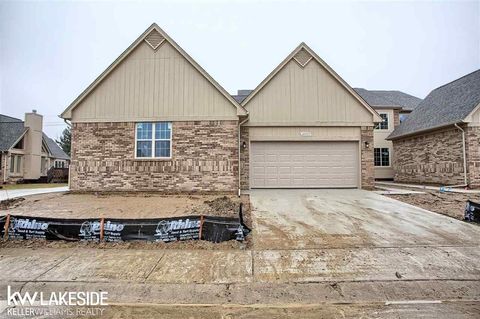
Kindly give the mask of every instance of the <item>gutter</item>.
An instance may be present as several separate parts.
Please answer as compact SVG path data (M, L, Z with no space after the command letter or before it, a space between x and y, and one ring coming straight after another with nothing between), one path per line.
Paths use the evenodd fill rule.
M70 119L70 123L67 119L63 119L65 123L68 127L69 125L71 129L70 134L71 132L71 139L70 144L71 142L70 149L70 155L68 160L68 179L67 183L69 191L71 188L71 164L72 146L73 145L72 140L73 127Z
M451 123L447 123L432 127L416 131L411 132L396 136L391 137L391 136L395 131L395 130L385 139L391 141L406 138L420 134L425 134L430 132L433 131L445 128L449 126L454 125L457 123L463 123L461 122L449 122Z
M465 132L465 130L460 127L456 122L454 125L454 126L462 132L462 137L463 155L463 160L464 178L464 183L466 187L468 185L467 172L467 168L466 151Z
M238 127L238 194L239 198L241 194L241 147L242 149L241 140L241 126L249 120L248 115L248 110L247 112L247 116L243 121L239 122Z

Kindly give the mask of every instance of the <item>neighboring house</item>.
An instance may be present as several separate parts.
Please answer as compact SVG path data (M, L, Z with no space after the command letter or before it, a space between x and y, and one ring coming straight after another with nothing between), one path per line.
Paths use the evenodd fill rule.
M92 191L97 190L120 191L205 192L235 192L240 189L274 187L373 187L373 126L382 119L360 96L308 47L302 43L247 97L248 92L243 92L243 97L233 98L157 25L153 24L62 113L61 117L72 121L72 154L70 188L74 191Z
M43 120L42 116L34 112L25 114L25 121L4 115L0 115L0 181L3 183L13 183L23 181L36 181L47 176L48 171L51 166L68 168L69 157L55 142L42 132L43 126Z
M238 103L242 103L253 90L247 89L249 90L239 90L237 91L237 95L232 95L232 96Z
M398 91L372 90L368 90L361 88L355 88L355 91L361 95L363 99L377 111L382 118L383 121L375 126L374 133L374 153L375 179L384 180L390 180L394 178L394 172L392 163L395 155L392 142L386 139L400 123L404 121L417 105L420 103L421 99L411 95Z
M480 69L435 89L415 108L408 118L400 124L388 138L392 142L396 153L394 161L395 181L413 183L430 183L446 185L468 185L473 188L480 188Z

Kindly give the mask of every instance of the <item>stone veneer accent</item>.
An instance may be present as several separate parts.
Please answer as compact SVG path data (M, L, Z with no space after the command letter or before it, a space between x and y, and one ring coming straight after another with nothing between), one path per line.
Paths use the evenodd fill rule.
M240 130L240 142L242 146L240 154L240 186L242 190L249 190L249 160L250 160L249 156L250 152L249 133L249 128L243 126ZM247 148L243 148L243 143L245 143L246 147Z
M393 142L395 153L393 163L395 174L394 180L398 182L415 183L431 183L447 185L464 184L463 165L462 136L461 131L454 127L449 128L395 140ZM472 144L474 139L472 132Z
M480 127L470 126L466 128L466 147L467 163L467 167L468 179L469 187L474 188L480 188Z
M189 121L187 122L172 122L172 160L151 160L134 158L135 146L135 122L79 123L73 123L72 138L71 185L72 191L157 191L166 193L217 192L236 193L238 186L238 147L237 143L238 129L238 121Z
M360 140L361 148L361 185L363 189L374 189L374 152L373 127L365 126L361 128L361 142ZM369 143L369 148L367 149L365 145L365 141Z

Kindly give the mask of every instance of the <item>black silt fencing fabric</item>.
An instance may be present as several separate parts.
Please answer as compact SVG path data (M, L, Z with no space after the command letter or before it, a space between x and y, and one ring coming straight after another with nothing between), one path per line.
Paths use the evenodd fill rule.
M202 239L216 243L224 241L233 240L241 241L245 240L245 237L249 234L251 230L245 225L243 218L243 207L240 203L239 218L212 217L208 216L205 217L202 230Z
M468 200L466 204L464 216L464 220L472 222L480 223L480 204Z
M0 234L2 239L4 235L5 224L6 222L6 216L0 216Z
M108 242L139 241L149 241L166 242L201 239L217 243L222 241L233 240L243 241L250 231L244 224L240 206L239 218L229 218L198 215L158 219L69 219L41 218L26 216L10 216L7 239L33 239L79 241L98 241L102 240ZM3 232L7 219L4 215L0 220L0 226Z
M77 241L81 240L92 241L100 241L100 219L67 219L41 218L26 216L10 216L10 222L8 228L8 239L35 239L56 240Z
M104 240L108 242L115 242L139 240L167 242L185 240L198 240L200 234L201 216L186 216L184 217L162 219L105 219L104 226Z
M239 223L238 219L217 217L205 217L202 230L202 239L216 243L230 240L234 240L243 241L246 235L243 226Z

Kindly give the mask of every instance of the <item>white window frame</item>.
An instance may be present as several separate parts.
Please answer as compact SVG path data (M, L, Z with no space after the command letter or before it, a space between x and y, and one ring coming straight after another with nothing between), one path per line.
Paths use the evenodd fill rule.
M382 115L386 115L386 120L387 118L386 124L387 122L387 128L380 128L380 123L377 124L379 128L375 127L375 130L385 131L389 130L390 124L390 120L389 113L381 112L379 112L379 115L382 116Z
M392 161L391 153L391 149L388 147L374 147L374 167L377 168L387 168L391 167ZM382 164L382 149L387 149L388 151L389 162L387 163L390 165L384 165L376 166L375 163L375 149L380 149L380 164Z
M14 175L19 175L23 173L23 156L21 155L15 154L11 154L10 163L10 170L9 174ZM13 160L13 166L11 165L12 163L12 158ZM12 170L13 167L13 172Z
M172 122L168 121L160 121L158 122L139 122L135 123L135 138L134 157L135 159L144 160L144 159L149 160L167 160L172 159L173 141L172 143L173 135L173 126ZM170 157L155 157L155 141L170 141ZM152 157L137 157L137 141L150 141L152 144ZM152 124L152 139L138 139L137 136L138 133L137 128L138 124L142 124L144 123L148 123ZM170 125L170 139L156 139L155 135L156 125L159 123L166 123Z

